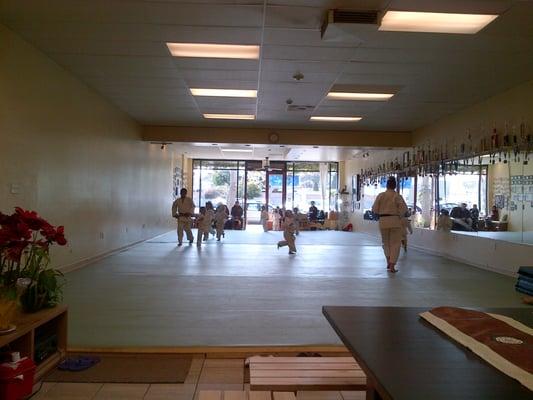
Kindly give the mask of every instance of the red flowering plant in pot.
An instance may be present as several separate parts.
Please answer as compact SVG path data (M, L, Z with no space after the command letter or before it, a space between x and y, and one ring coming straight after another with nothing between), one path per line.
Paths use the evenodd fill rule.
M56 244L62 246L67 243L64 234L64 226L54 227L35 212L16 207L14 214L7 215L0 212L0 298L8 300L15 300L19 296L24 309L30 312L57 304L61 300L62 290L61 273L48 267L50 262L49 251L51 245Z

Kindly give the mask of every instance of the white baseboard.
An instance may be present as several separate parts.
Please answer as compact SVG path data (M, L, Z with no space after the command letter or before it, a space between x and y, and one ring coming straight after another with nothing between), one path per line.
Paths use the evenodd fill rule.
M140 240L129 244L106 252L93 256L82 259L73 263L68 264L55 268L63 273L67 273L81 268L89 264L96 262L105 258L123 251L139 244L156 238L164 235L169 232L165 232L154 236Z

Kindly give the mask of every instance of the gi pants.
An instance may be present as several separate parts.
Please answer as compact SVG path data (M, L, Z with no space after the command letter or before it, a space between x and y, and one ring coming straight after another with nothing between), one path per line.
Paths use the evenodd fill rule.
M201 246L202 241L204 237L208 238L209 233L209 229L207 227L206 229L198 228L197 241L197 246Z
M289 251L294 252L296 252L295 241L295 237L294 233L286 231L284 231L283 236L284 236L284 240L278 242L278 246L281 247L287 246L289 247Z
M224 227L225 221L216 221L215 228L216 226L216 234L217 240L221 240L220 239L224 234Z
M382 240L382 245L384 253L389 263L395 264L397 261L399 256L403 232L405 232L405 228L398 216L389 216L387 217L381 217L379 221L380 229Z
M194 237L191 229L192 221L190 217L186 217L180 216L178 219L177 234L179 243L182 243L183 239L183 232L185 231L187 238L188 242L192 242L194 241Z

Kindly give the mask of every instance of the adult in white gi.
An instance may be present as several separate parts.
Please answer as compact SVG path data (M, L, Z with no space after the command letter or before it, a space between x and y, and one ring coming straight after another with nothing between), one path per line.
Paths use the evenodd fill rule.
M183 234L184 230L190 245L194 242L194 237L191 230L192 220L192 216L194 213L195 206L191 198L187 197L187 189L182 188L180 192L180 197L173 202L172 209L172 214L174 218L177 218L177 224L178 246L182 246Z
M387 182L387 190L381 193L377 196L372 208L373 213L379 215L379 226L381 234L384 253L387 260L387 270L390 272L397 272L395 265L399 255L404 227L402 223L402 219L408 210L405 202L402 196L396 192L396 179L390 176Z

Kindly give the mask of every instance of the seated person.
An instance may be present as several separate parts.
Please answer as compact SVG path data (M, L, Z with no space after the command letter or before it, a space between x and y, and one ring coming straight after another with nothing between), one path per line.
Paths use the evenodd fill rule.
M231 216L233 221L234 219L234 229L241 229L243 220L243 217L244 211L238 200L237 200L231 210Z
M485 220L485 225L487 230L495 230L497 225L492 222L498 222L499 220L499 211L498 206L494 205L491 210L491 215L487 218Z
M437 230L448 232L452 229L453 222L449 215L449 214L448 210L444 209L442 209L437 221Z
M308 217L311 222L316 222L318 218L318 210L316 206L314 201L311 201L311 205L310 208L309 206Z
M471 216L466 203L462 203L460 207L454 207L451 212L450 216L453 220L452 230L465 231L472 231L471 224Z
M313 200L311 203L311 207L309 207L309 211L307 214L307 216L311 222L316 222L316 221L318 217L318 208L316 208L315 203Z
M330 229L335 230L339 227L337 227L338 221L338 214L336 211L332 210L328 213L328 217L326 220L324 225L326 229Z

